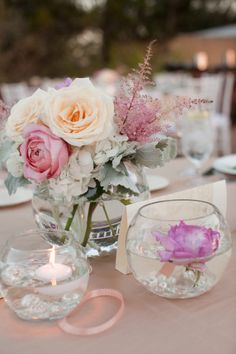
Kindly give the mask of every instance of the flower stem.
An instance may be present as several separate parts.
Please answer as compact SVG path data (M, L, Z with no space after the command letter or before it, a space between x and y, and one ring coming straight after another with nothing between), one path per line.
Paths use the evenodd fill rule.
M129 205L133 203L128 199L120 199L120 202L124 205Z
M84 238L81 244L84 248L86 246L88 241L89 237L92 227L92 217L93 213L96 208L98 204L98 202L90 202L88 210L87 220L87 224L85 233Z
M103 204L101 204L105 215L106 219L111 230L112 236L114 237L116 236L115 233L113 226L114 225L112 225L107 212L104 202L101 203Z
M201 276L202 272L200 270L194 269L189 266L186 266L186 271L191 271L193 272L195 276L195 280L193 285L194 289L198 284L198 282Z
M78 204L75 204L73 207L73 208L72 212L71 217L68 218L65 228L65 231L69 231L74 218L76 212L78 207Z
M198 284L198 282L201 276L201 271L197 270L194 271L196 277L195 282L193 286L194 287L196 287Z

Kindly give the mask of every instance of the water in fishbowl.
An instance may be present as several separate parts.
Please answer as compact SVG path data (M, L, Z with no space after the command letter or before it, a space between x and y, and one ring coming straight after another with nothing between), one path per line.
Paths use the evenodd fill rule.
M12 310L21 318L27 320L41 320L48 319L53 320L65 317L68 314L79 304L86 290L89 276L87 264L85 260L79 259L71 268L72 271L69 277L60 281L52 280L51 282L39 280L35 274L37 273L38 265L34 263L28 264L24 263L20 264L9 264L1 271L1 283L4 299Z
M206 259L199 269L196 267L191 267L192 260L186 260L184 265L177 262L161 262L159 257L157 257L157 249L150 250L143 244L136 240L130 240L127 248L129 263L131 268L136 279L150 291L161 296L169 298L191 298L202 294L208 291L218 282L228 263L231 253L231 245L229 241L225 240L222 241L220 249L213 257Z

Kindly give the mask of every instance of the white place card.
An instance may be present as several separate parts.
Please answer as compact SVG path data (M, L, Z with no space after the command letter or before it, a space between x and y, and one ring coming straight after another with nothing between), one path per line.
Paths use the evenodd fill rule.
M207 201L213 204L218 207L224 217L226 214L227 199L226 190L226 184L224 180L223 180L212 183L195 187L190 189L184 190L170 194L160 196L143 202L139 202L134 204L129 205L124 208L121 222L120 233L118 240L118 246L116 260L116 269L122 273L126 274L130 273L127 257L126 250L126 236L128 228L132 220L140 208L145 205L150 203L163 200L178 199L193 199Z

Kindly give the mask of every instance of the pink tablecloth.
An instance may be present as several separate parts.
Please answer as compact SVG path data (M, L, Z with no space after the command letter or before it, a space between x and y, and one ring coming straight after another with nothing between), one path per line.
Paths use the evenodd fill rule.
M235 252L234 251L230 263L224 276L217 286L210 292L198 298L187 300L167 300L150 293L137 283L131 275L125 276L114 270L114 258L109 257L93 261L93 271L90 281L90 289L96 288L109 287L119 290L123 293L126 306L124 316L113 328L102 334L90 337L77 337L65 334L58 328L55 322L45 322L37 323L21 321L9 310L2 299L0 303L0 354L22 353L27 354L50 353L64 354L68 353L73 354L124 353L145 354L149 353L168 354L236 354L236 278L235 274L236 264ZM19 206L0 210L0 233L2 243L12 234L34 226L30 204ZM236 200L236 183L230 181L227 185L228 193L228 218L234 239L236 236L235 204ZM159 171L161 175L169 176L172 183L166 192L174 190L174 185L178 190L181 183L176 181L176 177L186 164L180 159L169 164L163 169ZM108 303L104 316L108 315L112 308L112 304ZM90 306L99 309L99 302Z

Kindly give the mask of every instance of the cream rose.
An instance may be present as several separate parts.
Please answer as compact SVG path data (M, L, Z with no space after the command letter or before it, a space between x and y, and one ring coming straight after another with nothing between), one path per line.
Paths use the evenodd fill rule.
M39 89L34 92L34 94L29 97L23 99L16 103L12 108L8 119L6 125L6 133L8 137L16 141L21 141L24 128L29 124L33 122L37 123L41 119L43 115L43 111L45 99L48 93L40 89Z
M49 126L52 132L63 139L71 145L80 147L86 145L88 145L106 138L113 132L113 122L114 108L112 98L103 93L102 91L94 87L90 80L87 78L74 80L70 86L62 88L58 90L53 90L49 91L49 97L46 106L46 115L44 118L44 123Z

